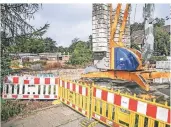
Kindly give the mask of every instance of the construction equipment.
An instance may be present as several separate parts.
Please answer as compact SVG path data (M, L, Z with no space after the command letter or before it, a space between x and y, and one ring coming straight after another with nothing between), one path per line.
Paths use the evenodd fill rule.
M146 63L151 56L153 52L154 37L153 36L153 25L152 20L153 22L154 5L146 4L144 9L145 11L145 40L144 49L142 53L136 49L132 49L125 45L125 41L130 40L129 26L129 18L131 5L127 3L124 12L121 10L122 4L118 4L115 10L113 12L112 4L93 4L93 44L94 62L94 66L87 67L84 74L82 76L83 79L94 79L99 78L103 79L105 78L112 79L116 81L124 82L126 81L130 82L134 82L140 86L143 90L148 91L155 88L150 86L152 80L156 78L170 78L170 73L145 70L142 62L144 57ZM117 85L119 83L114 83Z

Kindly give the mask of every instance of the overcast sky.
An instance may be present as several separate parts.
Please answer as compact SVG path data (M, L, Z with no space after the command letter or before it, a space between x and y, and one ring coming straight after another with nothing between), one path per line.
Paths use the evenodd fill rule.
M50 25L49 29L45 35L45 37L50 37L57 42L58 45L61 45L66 47L70 45L72 40L76 37L81 39L82 40L88 40L88 36L92 33L92 4L43 4L42 9L41 9L34 15L35 19L30 21L31 24L37 28L42 27L45 23L49 23ZM134 21L137 22L141 22L143 21L142 12L143 8L143 4L137 4L137 8L136 4L132 4L131 20L132 24ZM169 15L170 8L169 4L155 4L155 16L157 17L164 18ZM166 21L166 25L170 24L169 21ZM136 16L135 13L135 6L136 7ZM113 8L117 6L113 5ZM134 18L134 14L135 16L135 21ZM124 9L125 5L123 5Z

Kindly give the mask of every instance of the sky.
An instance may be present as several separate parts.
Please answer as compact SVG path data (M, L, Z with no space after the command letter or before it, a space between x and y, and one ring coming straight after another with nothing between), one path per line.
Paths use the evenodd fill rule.
M33 19L29 21L31 25L35 26L37 28L42 27L45 23L49 23L50 25L49 29L48 29L46 35L45 33L44 37L49 37L56 41L57 45L67 47L71 44L73 39L76 38L80 38L80 40L86 41L88 40L88 36L92 34L92 4L43 4L41 9L37 12L35 14ZM142 22L143 20L142 13L144 4L132 4L131 19L131 23L136 22ZM155 4L155 17L164 18L164 20L166 16L169 16L170 10L170 5L168 4ZM171 23L168 21L166 21L166 25L168 25ZM113 4L113 8L115 8L117 4ZM123 10L125 6L126 5L123 5ZM136 14L135 11L135 7L136 9ZM135 15L135 19L134 21L134 17Z

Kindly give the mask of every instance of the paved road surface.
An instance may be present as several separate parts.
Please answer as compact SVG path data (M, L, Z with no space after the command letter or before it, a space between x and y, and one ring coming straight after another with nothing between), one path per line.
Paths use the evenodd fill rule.
M14 120L2 124L2 127L82 127L79 124L81 120L85 118L81 115L68 107L64 106L57 106L55 107L41 111L35 113L30 115L27 117ZM97 124L96 127L103 127L105 126L101 124Z

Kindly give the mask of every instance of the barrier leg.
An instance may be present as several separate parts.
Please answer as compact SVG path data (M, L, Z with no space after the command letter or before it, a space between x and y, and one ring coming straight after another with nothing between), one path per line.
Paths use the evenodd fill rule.
M163 123L159 122L158 127L164 127L167 126Z
M113 113L112 109L113 105L109 104L108 105L108 119L111 120L112 120L112 111Z
M106 102L103 102L102 105L102 114L105 118L106 116Z
M144 116L140 116L139 114L138 127L144 127L144 121L145 117Z
M130 113L130 120L129 124L130 122L129 127L131 127L135 126L135 113Z
M119 107L115 107L115 114L114 119L115 123L119 123Z
M96 100L96 111L99 115L100 113L100 100Z
M94 110L95 112L95 100L96 99L92 98L91 108L91 112L90 119L93 115Z
M149 118L148 121L148 127L154 127L154 120Z

